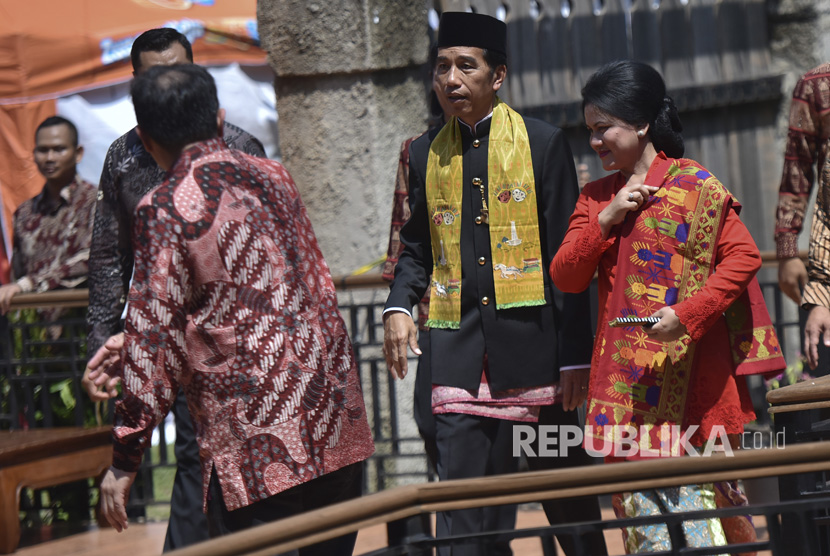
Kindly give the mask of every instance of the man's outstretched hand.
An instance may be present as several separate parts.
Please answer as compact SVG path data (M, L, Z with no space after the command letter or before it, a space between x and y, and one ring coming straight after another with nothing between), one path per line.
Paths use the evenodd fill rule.
M109 338L97 351L88 362L82 381L82 385L93 402L104 401L118 396L117 386L120 382L120 377L110 375L107 371L120 361L120 356L124 341L124 333L119 333Z

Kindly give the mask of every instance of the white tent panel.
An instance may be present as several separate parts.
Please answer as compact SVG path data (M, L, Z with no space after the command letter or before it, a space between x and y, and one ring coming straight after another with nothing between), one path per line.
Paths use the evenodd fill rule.
M107 149L114 140L135 126L135 117L129 95L129 83L123 83L57 99L57 112L75 123L79 130L80 140L86 152L77 170L85 180L98 184ZM225 107L227 120L244 129L258 138L264 145L268 157L279 160L276 101L273 85L273 74L269 67L241 67L236 63L227 66L208 68L216 80L220 106Z

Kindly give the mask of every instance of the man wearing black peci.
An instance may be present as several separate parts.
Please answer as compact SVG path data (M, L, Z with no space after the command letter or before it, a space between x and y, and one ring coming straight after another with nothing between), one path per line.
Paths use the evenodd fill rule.
M478 13L448 12L442 15L439 31L435 90L445 101L448 123L414 141L410 149L410 219L400 233L404 245L384 313L384 351L391 373L403 379L407 372L407 346L420 356L414 323L409 312L429 287L431 293L427 337L420 340L429 344L432 381L432 409L436 419L439 479L446 480L510 473L518 469L518 459L514 454L514 425L527 424L580 426L575 409L585 401L592 344L588 295L564 295L552 285L546 271L564 235L579 193L572 155L562 131L540 121L523 118L495 96L506 76L506 26L500 21ZM486 532L513 528L516 511L495 513L472 509L440 513L437 520L438 537ZM596 497L543 504L552 524L601 519ZM560 457L528 457L531 469L567 468L591 463L581 446ZM507 542L442 547L441 554L510 554ZM606 554L602 534L590 534L581 540L590 554ZM567 554L577 554L573 539L563 535L559 540Z

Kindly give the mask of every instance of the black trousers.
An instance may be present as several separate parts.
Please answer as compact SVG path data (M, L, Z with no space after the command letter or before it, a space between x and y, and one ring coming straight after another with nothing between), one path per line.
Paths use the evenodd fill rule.
M464 414L443 414L435 416L438 453L438 475L441 480L469 478L517 472L520 459L513 455L513 426L528 424ZM437 537L515 529L516 505L489 508L477 508L439 513L436 520ZM597 497L584 497L575 499L543 502L545 512L551 525L600 520L601 513ZM592 460L580 446L569 450L567 456L528 458L528 466L533 470L561 469L593 464ZM500 555L512 553L507 542L493 542L484 544L460 544L439 548L439 554L458 556ZM608 554L602 532L582 536L581 541L584 550L578 552L573 538L563 535L557 539L568 556L587 554L598 556ZM566 425L579 426L577 412L564 412L559 404L542 408L538 425Z
M549 523L553 525L601 520L601 510L597 496L590 496L554 501L544 501L542 505ZM581 446L568 450L568 457L527 457L528 466L532 471L575 468L592 465L594 461ZM578 552L574 538L562 534L556 538L567 556L575 556L579 554L588 554L592 556L603 556L607 554L607 549L603 534L599 531L582 536L580 540L583 550ZM580 427L577 411L563 411L561 403L543 407L540 413L539 425L566 425L574 427Z
M203 495L203 482L199 452L194 430L184 393L180 388L172 409L175 418L176 438L174 449L177 465L171 498L170 516L163 551L168 552L201 542L209 539L208 523L202 507Z
M359 462L345 467L239 509L230 511L226 507L216 473L212 472L209 486L208 519L211 537L217 537L327 506L359 497L362 493L363 475L363 463ZM295 556L348 556L352 554L357 536L355 532L284 554Z

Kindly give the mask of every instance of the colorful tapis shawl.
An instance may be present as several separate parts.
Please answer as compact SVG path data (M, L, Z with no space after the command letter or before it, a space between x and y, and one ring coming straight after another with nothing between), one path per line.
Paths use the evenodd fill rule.
M497 309L545 304L536 192L528 134L522 117L497 98L493 112L489 138L487 184L479 177L472 178L474 186L478 186L482 194L481 216L489 225L496 305ZM432 278L428 327L459 329L461 308L461 256L460 252L462 203L464 186L461 130L457 118L452 118L442 129L432 142L427 164L426 191L434 265Z
M610 294L607 317L649 316L659 308L679 303L701 291L714 268L720 230L734 200L718 180L692 160L665 158L662 154L655 159L646 178L646 184L661 187L621 229L615 286ZM605 443L631 445L621 437L630 437L633 428L639 450L631 459L647 456L673 456L685 453L680 444L680 435L669 426L683 426L691 376L695 368L695 344L688 335L677 341L667 343L651 341L640 327L614 328L603 322L595 352L591 396L586 423L586 445L596 447ZM727 323L730 329L733 363L738 374L764 373L784 368L785 364L757 282L753 283L727 311Z

